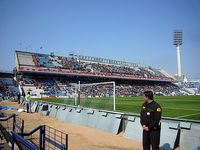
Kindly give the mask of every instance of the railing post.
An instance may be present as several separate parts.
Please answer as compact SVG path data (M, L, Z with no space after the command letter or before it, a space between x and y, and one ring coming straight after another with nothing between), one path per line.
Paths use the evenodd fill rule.
M21 134L22 133L24 133L24 120L22 120Z
M46 134L45 130L46 132L46 125L43 125L43 139L42 140L43 144L42 142L43 146L43 150L45 150L45 145L46 137L45 139Z
M11 131L15 131L16 118L16 114L13 114L13 130Z
M11 145L12 145L11 149L14 150L14 146L15 144L13 136L11 140Z
M66 150L68 150L68 134L66 134Z
M16 118L16 114L13 114L13 127L12 131L15 131ZM13 137L11 140L12 150L14 150L14 145L15 145Z
M39 145L40 143L39 148L41 150L43 150L43 141L42 143L43 139L43 134L42 136L43 132L43 126L40 126L40 133L39 137L40 135L39 141Z
M40 129L40 142L39 140L40 145L39 146L40 150L45 150L45 125L42 125Z

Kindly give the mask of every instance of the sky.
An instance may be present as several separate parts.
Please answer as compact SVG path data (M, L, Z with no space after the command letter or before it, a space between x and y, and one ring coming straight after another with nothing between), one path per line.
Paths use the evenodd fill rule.
M0 70L11 70L15 67L14 50L20 50L50 54L52 51L56 55L68 56L70 52L82 55L106 58L119 60L138 63L140 65L151 66L163 69L172 74L177 74L176 48L173 44L173 29L181 29L183 32L183 44L181 47L181 53L182 73L191 78L196 78L200 77L200 69L199 65L200 51L200 0L0 0Z

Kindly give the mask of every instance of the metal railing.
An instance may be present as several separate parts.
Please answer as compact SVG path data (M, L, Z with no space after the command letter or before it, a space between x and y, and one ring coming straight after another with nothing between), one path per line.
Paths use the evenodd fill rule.
M19 133L24 131L24 120L19 117L19 116L15 114L10 114L12 115L7 115L6 117L0 118L0 124L9 132L14 131L19 132Z
M3 145L7 143L11 143L11 149L14 150L14 142L13 138L11 134L11 132L15 131L16 132L23 132L24 130L24 120L23 120L18 116L15 114L11 114L13 115L7 115L6 117L0 118L0 144Z
M31 143L39 149L42 150L58 150L56 149L63 150L68 150L68 135L63 132L60 131L49 126L45 125L40 125L29 132L27 133L22 133L18 134L21 135L25 139Z
M45 149L48 150L60 149L61 150L68 150L68 135L63 132L60 131L49 126L45 126Z

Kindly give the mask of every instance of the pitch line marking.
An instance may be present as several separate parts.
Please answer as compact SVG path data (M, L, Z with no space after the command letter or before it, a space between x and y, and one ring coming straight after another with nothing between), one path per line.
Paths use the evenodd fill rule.
M167 107L161 107L163 108L170 109L180 110L184 110L188 111L186 110L191 111L198 111L199 113L200 109L187 109L181 108ZM134 106L141 107L141 105L132 105ZM122 105L128 105L126 104L119 104Z
M194 116L200 114L200 113L193 113L195 114L186 115L175 117L177 118L181 118L190 116Z
M163 107L161 108L172 109L184 110L195 111L200 111L200 109L190 109L178 108L167 107Z
M186 110L191 111L198 111L199 113L200 109L187 109L181 108L167 107L161 107L163 108L170 109L180 110L184 110L188 111ZM133 104L135 105L131 105L134 106L141 107L141 105L139 105ZM120 105L128 105L126 104L120 103Z

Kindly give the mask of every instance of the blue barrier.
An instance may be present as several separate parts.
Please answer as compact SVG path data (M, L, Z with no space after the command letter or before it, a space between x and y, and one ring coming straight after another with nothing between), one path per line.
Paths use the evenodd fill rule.
M58 106L58 109L56 114L56 118L59 120L64 120L61 118L63 118L65 114L64 113L66 109L66 107L64 106Z
M50 108L49 112L49 116L53 117L57 117L56 116L58 110L58 106L56 105L50 105L49 108Z
M72 117L71 122L78 125L82 125L82 123L80 119L81 119L82 115L82 110L78 108L74 111L74 115Z
M68 109L67 110L67 115L65 116L65 120L63 121L67 122L71 122L72 118L74 114L73 112L76 110L74 108L70 108Z
M35 101L34 102L31 107L31 112L36 112L37 111L38 103L39 102Z
M38 113L41 113L42 111L43 103L39 103L38 108Z
M111 133L118 134L120 125L122 120L122 114L113 114L108 116L110 116L109 122L109 126L108 124L107 129L106 131L113 132Z
M16 110L16 108L12 108L7 106L0 106L0 110Z
M160 141L160 145L161 149L167 150L171 150L175 148L176 140L178 136L179 132L179 123L163 122L161 124L161 130Z
M95 110L89 109L88 111L87 109L84 113L86 114L86 118L84 122L85 126L91 127L95 127L95 124L93 124L93 120L96 119L97 119L94 114L95 112Z
M106 127L108 123L108 117L107 119L108 113L106 112L98 112L98 121L97 119L95 128L102 130L104 130L105 132L106 128Z
M198 148L200 144L200 128L199 124L192 123L191 126L191 128L189 129L182 128L181 130L180 139L180 149L183 150L190 150L188 149L194 150L198 150Z
M191 128L192 123L186 122L180 122L180 128L182 129L186 129L190 130Z
M90 115L88 114L88 110L82 109L79 115L78 116L78 121L76 123L80 125L87 126L87 122Z
M99 119L99 115L101 115L98 110L94 110L93 115L92 113L88 113L89 116L87 121L87 125L88 127L97 128L99 121L100 123Z
M132 116L130 116L128 117L128 121L125 131L124 136L127 138L136 140L141 141L142 139L142 134L143 130L140 123L140 118Z

